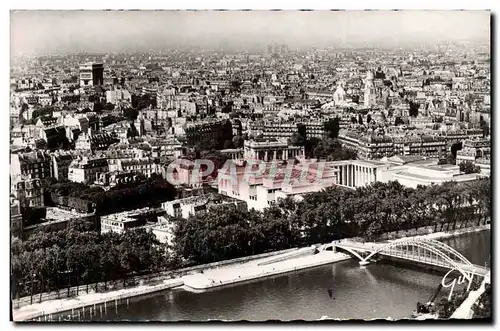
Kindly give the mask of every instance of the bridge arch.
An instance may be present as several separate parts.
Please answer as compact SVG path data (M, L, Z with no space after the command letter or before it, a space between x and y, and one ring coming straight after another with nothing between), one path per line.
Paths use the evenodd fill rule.
M427 251L442 259L441 263L445 266L451 268L458 270L463 276L469 279L470 275L464 271L461 265L473 265L464 256L449 246L436 240L428 239L408 238L410 239L397 240L387 244L373 251L364 258L361 258L360 264L368 262L374 255L381 253L386 253L393 248L402 247L410 247L412 246ZM402 254L409 252L407 251L402 251ZM356 255L359 259L359 254Z
M347 252L351 254L357 258L362 261L366 259L360 255L355 249L352 249L348 247L340 246L340 247L338 246L336 247L346 251Z

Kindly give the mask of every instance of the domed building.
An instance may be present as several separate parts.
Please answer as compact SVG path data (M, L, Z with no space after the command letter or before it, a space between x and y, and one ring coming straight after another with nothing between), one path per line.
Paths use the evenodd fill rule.
M386 124L386 118L384 114L382 112L378 111L373 114L372 119L377 123L382 124Z
M346 103L346 93L342 85L344 84L340 83L337 86L337 88L333 95L334 103L337 106L342 105Z

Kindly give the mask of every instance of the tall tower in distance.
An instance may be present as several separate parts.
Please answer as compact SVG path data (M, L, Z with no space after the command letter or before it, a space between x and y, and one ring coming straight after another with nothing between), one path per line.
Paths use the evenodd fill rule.
M364 105L366 108L370 108L376 104L376 96L374 84L374 75L373 73L370 69L367 73L364 83L365 83L364 92Z
M80 86L94 86L103 85L103 75L104 69L102 63L86 63L80 65Z

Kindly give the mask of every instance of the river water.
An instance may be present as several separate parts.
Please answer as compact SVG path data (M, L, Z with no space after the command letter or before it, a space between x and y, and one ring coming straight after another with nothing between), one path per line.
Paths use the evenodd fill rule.
M132 299L128 302L95 314L90 320L171 321L187 320L194 321L205 321L209 319L262 321L267 320L315 320L325 316L342 319L401 318L409 317L416 306L417 301L426 302L432 295L440 283L443 276L381 263L369 265L361 268L355 259L264 279L244 284L238 284L204 293L192 293L179 288ZM490 250L490 231L482 231L441 240L460 252L474 264L484 265L489 260ZM333 300L328 296L327 288L333 291Z

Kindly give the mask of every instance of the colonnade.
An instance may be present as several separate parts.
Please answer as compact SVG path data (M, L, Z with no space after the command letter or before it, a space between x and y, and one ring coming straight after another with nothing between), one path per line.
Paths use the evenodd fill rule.
M337 184L350 187L357 187L371 184L372 182L376 181L376 168L361 165L357 164L344 164L339 166L339 180Z

